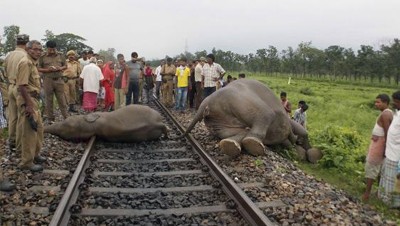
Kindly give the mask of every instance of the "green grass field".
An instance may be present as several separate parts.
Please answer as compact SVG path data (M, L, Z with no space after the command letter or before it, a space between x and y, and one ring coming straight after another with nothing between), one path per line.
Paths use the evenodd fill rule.
M343 82L315 81L316 80L292 78L290 84L288 84L289 76L269 76L258 74L247 74L246 76L252 79L256 79L264 83L273 90L278 97L281 91L287 92L289 100L292 104L293 113L297 106L298 100L304 100L308 103L309 107L307 111L307 127L312 145L318 147L325 148L324 153L325 155L323 161L315 165L300 162L296 162L299 167L311 174L333 185L346 191L351 195L355 197L360 198L363 193L365 188L364 177L364 161L370 139L372 129L379 112L374 106L375 97L381 93L385 93L390 96L397 89L388 87L376 87L372 84L354 84ZM400 211L390 210L376 198L372 197L369 204L383 213L393 219L397 219L400 225ZM377 190L377 182L373 192Z

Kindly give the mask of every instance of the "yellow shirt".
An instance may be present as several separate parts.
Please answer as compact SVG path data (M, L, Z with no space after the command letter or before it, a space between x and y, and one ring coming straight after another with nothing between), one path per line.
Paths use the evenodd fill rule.
M176 70L177 82L177 87L179 88L184 87L188 87L190 74L190 68L186 67L183 69L182 70L179 66Z

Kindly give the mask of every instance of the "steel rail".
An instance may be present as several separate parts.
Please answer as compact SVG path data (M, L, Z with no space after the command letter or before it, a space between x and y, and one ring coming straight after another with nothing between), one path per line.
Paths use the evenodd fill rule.
M71 216L71 214L69 210L71 206L75 203L79 194L79 190L78 187L80 183L84 180L83 176L85 168L86 168L89 162L89 157L95 141L95 135L89 141L87 146L81 159L75 171L61 200L55 212L49 225L52 226L61 226L68 225L69 220Z
M194 147L199 155L203 163L205 163L209 168L211 174L222 184L222 188L225 192L235 203L238 210L244 218L250 225L259 226L270 226L275 224L270 221L260 209L260 208L255 205L238 185L219 167L205 151L202 147L198 142L192 135L188 134L186 137ZM185 133L185 128L172 116L171 112L156 99L154 98L156 105L160 107L169 117L177 127L181 133Z

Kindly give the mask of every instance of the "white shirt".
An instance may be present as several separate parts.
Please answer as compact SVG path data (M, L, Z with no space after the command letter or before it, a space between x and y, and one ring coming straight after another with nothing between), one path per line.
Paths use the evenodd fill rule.
M162 81L161 68L162 68L160 64L156 69L155 71L156 77L156 81Z
M84 67L85 66L89 64L89 59L85 60L83 58L81 58L79 59L78 60L80 64L81 68L81 71Z
M400 161L400 118L399 113L397 110L394 114L393 119L391 123L387 133L387 137L385 155L389 160L397 162Z
M99 67L95 64L91 63L84 67L80 76L84 81L83 82L83 90L84 92L88 92L99 93L100 83L99 85L100 80L104 79L103 75Z
M201 76L203 72L203 65L202 67L201 63L198 63L195 68L195 72L194 77L195 75L195 81L197 82L201 82L202 80L202 76Z

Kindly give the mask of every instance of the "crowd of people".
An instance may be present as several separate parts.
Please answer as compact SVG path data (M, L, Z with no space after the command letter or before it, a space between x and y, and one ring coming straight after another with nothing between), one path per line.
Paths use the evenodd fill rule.
M215 57L211 54L192 61L183 58L177 59L167 58L154 70L136 52L132 52L130 60L126 60L123 54L117 54L117 62L105 62L96 54L91 51L83 51L80 56L73 50L69 50L65 55L57 51L57 43L51 40L46 42L45 50L40 42L35 40L29 40L29 36L21 34L16 37L16 49L8 54L4 61L4 74L0 69L0 75L2 91L0 95L0 129L8 127L8 145L10 150L21 152L21 157L18 166L21 170L29 170L33 172L39 172L43 170L42 164L48 159L40 155L43 144L43 125L55 123L54 104L55 100L64 120L74 113L89 113L95 111L113 111L130 104L148 103L153 97L153 89L157 99L161 100L166 106L180 112L184 112L189 108L197 109L204 98L232 81L231 75L226 82L222 82L225 72L221 65L215 63ZM2 172L0 167L0 191L11 191L15 189L15 185L2 177ZM41 109L44 105L44 115ZM190 106L185 106L188 101Z
M8 141L9 149L14 151L18 150L21 154L21 159L18 166L21 170L29 170L33 172L39 172L43 170L41 163L45 162L46 158L40 155L43 143L43 123L52 124L56 119L54 113L54 95L57 101L57 105L64 119L74 112L113 111L130 104L148 103L154 97L160 100L166 106L180 112L184 112L189 108L197 110L203 100L217 90L226 86L235 79L230 75L224 80L225 71L222 66L215 62L215 58L212 53L192 61L182 58L174 60L169 57L163 61L154 69L140 57L137 52L132 52L130 60L126 60L123 54L117 54L117 62L105 62L92 51L82 52L80 58L74 50L70 50L64 55L57 51L57 42L47 40L45 53L40 42L35 40L30 41L28 35L17 35L16 49L7 54L4 62L5 74L0 74L0 80L3 90L0 94L0 128L8 127ZM370 146L365 167L367 182L367 189L363 196L363 200L368 200L374 181L381 172L379 197L392 206L400 207L400 197L392 192L400 192L400 174L398 174L400 155L400 128L399 117L389 109L390 98L385 93L377 96L374 106L382 112L377 119L372 135ZM282 105L290 118L306 128L308 104L303 100L298 102L298 107L292 116L292 107L286 92L282 92L280 96ZM3 178L0 166L0 191L11 191L15 189L15 185ZM394 105L396 110L400 110L400 90L392 95ZM44 117L40 109L40 102L44 98ZM245 74L241 73L239 79L245 78ZM3 106L7 106L6 112Z

